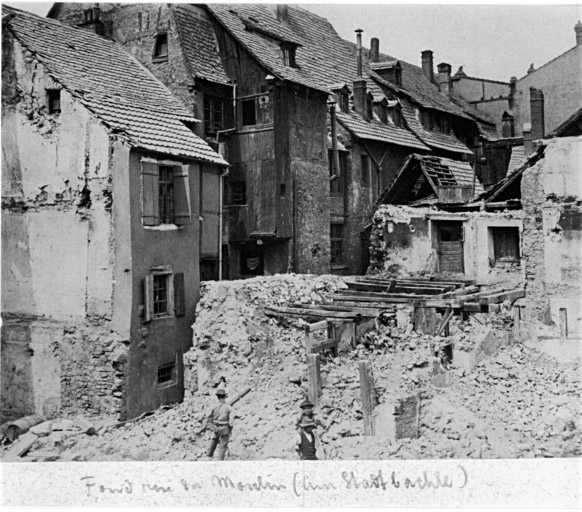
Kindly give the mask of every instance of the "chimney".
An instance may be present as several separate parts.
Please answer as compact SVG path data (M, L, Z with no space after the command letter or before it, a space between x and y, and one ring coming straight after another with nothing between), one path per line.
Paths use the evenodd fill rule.
M502 117L502 138L511 138L515 136L514 131L514 116L505 112Z
M545 134L544 117L544 96L542 90L530 87L530 108L531 134L532 140L537 140L543 138Z
M508 106L512 111L514 108L516 92L517 78L517 77L513 76L510 79L510 89L508 102Z
M451 80L451 65L446 63L442 63L437 66L438 72L438 85L441 92L450 97L452 87Z
M530 66L531 67L527 70L527 74L530 74L534 72L535 70L534 64L532 62Z
M103 36L105 31L104 28L104 23L100 19L100 9L99 4L93 4L90 8L83 10L83 22L77 25L81 27L86 30L93 32L98 35Z
M531 129L531 123L524 123L523 126L524 151L524 156L527 157L532 153L533 149Z
M362 42L361 33L364 32L360 29L356 29L357 39L357 77L353 84L353 89L354 105L356 112L366 120L368 120L367 95L367 85L365 80L362 75Z
M372 62L379 62L379 39L377 38L371 38L370 49L369 61Z
M430 50L426 50L421 52L421 56L422 68L424 74L428 80L432 83L434 82L434 73L433 56L433 52Z
M288 8L287 4L277 4L276 9L277 20L286 23L288 20Z
M576 46L581 45L582 43L582 23L579 21L575 26L574 28L576 36Z

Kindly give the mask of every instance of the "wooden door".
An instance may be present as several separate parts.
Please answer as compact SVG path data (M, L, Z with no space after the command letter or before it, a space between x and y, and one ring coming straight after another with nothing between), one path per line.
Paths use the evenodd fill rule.
M437 224L438 238L439 272L443 272L464 273L464 247L463 226L462 222L451 222L440 222Z

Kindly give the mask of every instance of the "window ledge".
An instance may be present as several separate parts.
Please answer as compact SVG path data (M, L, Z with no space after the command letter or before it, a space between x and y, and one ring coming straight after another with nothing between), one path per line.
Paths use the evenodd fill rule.
M163 56L159 57L153 57L152 59L152 63L157 63L166 62L169 60L168 56Z
M344 270L348 269L348 265L342 264L338 265L331 265L331 269L334 270Z
M159 389L166 389L177 386L177 382L175 381L170 381L172 382L161 383L163 384L158 384L157 387Z
M143 226L143 228L147 230L158 231L172 231L181 230L185 227L184 226L180 226L173 224L160 224L162 225L154 226Z

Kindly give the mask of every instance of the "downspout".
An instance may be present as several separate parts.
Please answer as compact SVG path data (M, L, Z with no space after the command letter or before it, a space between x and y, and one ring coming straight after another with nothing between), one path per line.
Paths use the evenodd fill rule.
M339 152L337 142L337 128L336 107L336 103L332 101L329 102L330 114L331 134L332 142L333 160L334 172L330 179L332 181L340 177L340 167Z

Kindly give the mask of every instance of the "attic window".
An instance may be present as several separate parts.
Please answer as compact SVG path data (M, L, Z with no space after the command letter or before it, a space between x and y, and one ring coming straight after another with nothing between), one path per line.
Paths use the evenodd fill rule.
M289 67L296 68L296 50L295 46L282 43L281 47L284 65Z
M166 60L168 57L168 40L167 33L160 33L156 35L154 52L153 59Z
M395 126L402 128L404 127L404 121L402 113L399 108L394 108L392 111L392 119Z
M47 90L47 98L48 110L49 114L60 114L61 110L60 90L56 89Z

